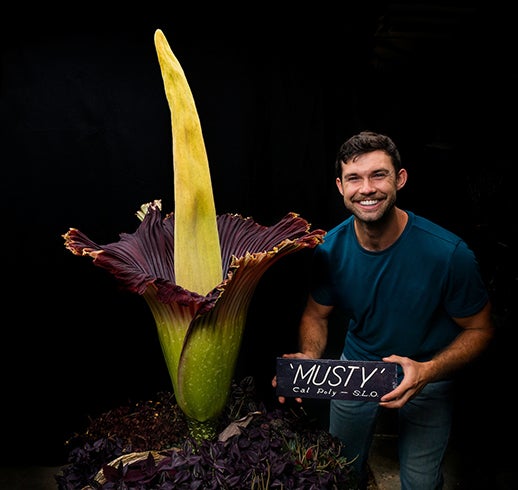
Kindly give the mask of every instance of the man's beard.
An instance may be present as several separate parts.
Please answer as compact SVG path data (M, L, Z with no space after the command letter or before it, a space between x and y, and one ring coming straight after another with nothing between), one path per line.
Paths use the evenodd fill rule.
M382 207L378 209L375 213L371 213L368 211L364 211L352 205L346 207L349 212L355 216L355 218L362 222L367 223L379 223L381 224L385 222L391 214L394 208L396 203L396 199L395 198L384 200Z

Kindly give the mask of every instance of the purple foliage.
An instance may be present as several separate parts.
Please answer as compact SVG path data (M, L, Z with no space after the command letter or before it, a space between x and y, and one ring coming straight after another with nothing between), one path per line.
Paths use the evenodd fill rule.
M241 432L225 441L204 440L199 443L188 436L183 425L175 424L182 433L178 433L175 440L168 440L169 448L148 447L143 449L150 452L146 457L130 463L114 465L107 464L119 456L135 451L135 443L113 430L106 431L107 420L103 421L102 430L111 435L92 441L87 439L97 436L94 420L92 427L74 441L75 447L69 452L69 463L56 478L59 490L84 490L88 489L111 490L209 490L240 489L319 490L327 489L334 490L355 488L351 467L340 456L340 444L325 430L318 428L302 409L298 411L283 409L268 411L250 400L250 380L246 379L245 385L235 386L231 402L245 410L261 408L259 412ZM157 415L156 406L170 411L175 405L165 406L162 402L155 405L153 432L157 430L157 419L165 418ZM136 422L138 413L134 407L131 411L131 420L144 432L146 424L142 421ZM150 405L140 404L138 408L150 418L146 410ZM228 410L238 419L244 414L233 409ZM95 478L101 468L104 479ZM114 419L109 419L110 425L116 425ZM148 440L149 444L157 446L155 441ZM118 418L117 423L121 427L125 427ZM164 428L164 436L171 437ZM170 426L170 419L163 422ZM160 456L155 458L151 451ZM139 441L146 438L141 435Z

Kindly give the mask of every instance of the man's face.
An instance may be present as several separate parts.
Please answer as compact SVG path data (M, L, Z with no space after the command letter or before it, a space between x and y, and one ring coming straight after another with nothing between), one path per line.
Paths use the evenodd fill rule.
M343 197L345 206L358 220L369 223L381 220L395 205L397 192L405 185L407 178L406 169L401 169L397 175L388 155L380 149L372 152L361 155L354 161L350 160L346 164L342 164L342 177L336 179L336 184Z

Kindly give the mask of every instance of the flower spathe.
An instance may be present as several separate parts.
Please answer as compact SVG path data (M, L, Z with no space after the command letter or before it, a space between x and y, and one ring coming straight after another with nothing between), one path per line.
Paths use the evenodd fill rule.
M214 437L215 422L225 407L230 390L249 305L255 288L265 271L280 258L303 248L312 248L324 240L324 230L310 231L310 225L296 213L289 213L275 225L266 227L238 214L216 215L207 157L199 118L190 88L182 68L161 31L155 33L155 43L171 117L173 148L175 211L162 218L160 199L144 204L136 214L142 222L133 234L122 233L118 242L100 246L73 227L64 235L66 248L74 254L92 256L94 264L111 272L126 289L143 296L150 308L156 323L160 342L178 404L189 420L201 423L200 433L191 433L196 439Z
M176 283L174 272L174 213L162 218L159 200L143 206L140 214L143 220L134 234L121 233L119 242L99 246L77 229L72 228L64 235L66 248L76 255L92 256L94 264L111 272L125 289L143 296L150 307L157 326L160 342L178 403L188 417L202 421L217 418L224 408L228 396L246 321L247 312L256 286L266 270L282 257L304 248L312 248L323 240L324 232L320 230L310 231L310 225L296 213L289 213L275 225L266 227L237 214L226 214L216 217L221 247L221 257L224 273L224 280L205 296L189 290Z

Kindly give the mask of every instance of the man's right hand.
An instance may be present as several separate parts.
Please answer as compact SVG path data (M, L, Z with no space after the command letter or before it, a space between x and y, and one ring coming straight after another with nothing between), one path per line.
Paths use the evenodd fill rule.
M300 352L297 353L287 354L282 355L282 358L303 359L309 359L310 357ZM277 380L275 375L272 380L272 387L275 388L277 387ZM287 399L283 396L279 396L278 399L279 403L283 404L286 400ZM295 401L299 403L302 403L302 398L296 396Z

